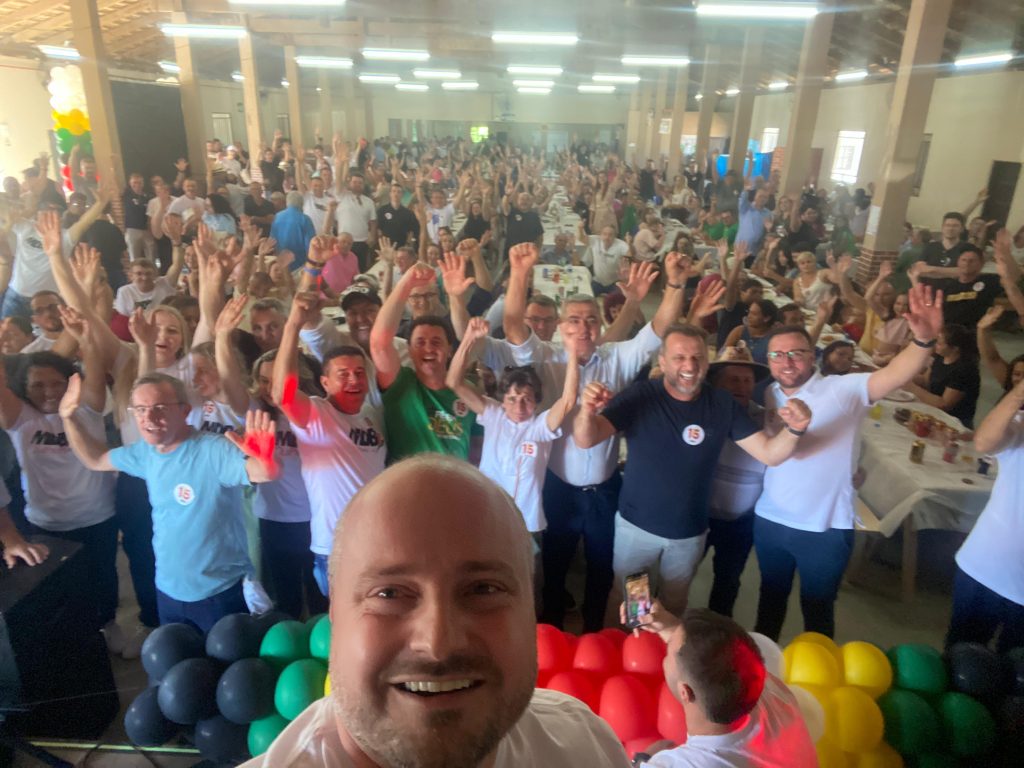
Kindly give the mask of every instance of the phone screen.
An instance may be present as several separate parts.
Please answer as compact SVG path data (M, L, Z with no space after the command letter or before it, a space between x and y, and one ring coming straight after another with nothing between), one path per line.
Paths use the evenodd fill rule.
M652 601L649 574L645 571L626 576L625 585L626 627L634 628L640 626L640 618L649 615L652 609Z

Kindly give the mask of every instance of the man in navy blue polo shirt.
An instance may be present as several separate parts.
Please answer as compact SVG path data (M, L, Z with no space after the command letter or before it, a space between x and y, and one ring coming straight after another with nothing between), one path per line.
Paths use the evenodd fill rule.
M774 466L789 458L810 421L811 413L803 402L793 398L777 412L787 427L773 437L759 431L745 409L727 392L703 385L708 370L707 333L692 325L673 325L665 332L659 356L660 378L635 383L614 397L604 385L594 381L586 387L574 426L576 444L585 449L622 431L627 440L628 454L615 524L614 569L618 590L628 574L645 570L656 572L659 598L668 610L678 614L685 610L689 586L704 553L712 478L723 446L728 439L765 465Z

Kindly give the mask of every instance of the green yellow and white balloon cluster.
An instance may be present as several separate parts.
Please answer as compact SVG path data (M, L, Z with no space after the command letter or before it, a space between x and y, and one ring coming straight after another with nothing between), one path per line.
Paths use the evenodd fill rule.
M327 615L315 616L304 623L292 620L276 612L258 617L240 613L223 617L205 636L188 624L170 624L159 627L147 639L142 650L142 660L152 685L135 698L125 714L125 729L130 741L140 746L159 746L181 736L193 743L205 759L218 763L236 763L265 752L275 737L302 711L328 691L327 663L330 645L330 625Z
M91 132L91 126L87 108L81 71L74 65L51 67L48 89L50 96L50 105L52 109L53 127L59 152L66 156L77 145L82 155L93 155ZM66 184L70 190L70 170L65 162L61 172Z

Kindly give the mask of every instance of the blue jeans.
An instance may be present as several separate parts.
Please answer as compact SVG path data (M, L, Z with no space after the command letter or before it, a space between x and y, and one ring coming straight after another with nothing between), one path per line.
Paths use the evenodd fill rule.
M713 561L713 583L710 594L708 608L712 611L731 618L741 584L741 576L753 544L754 515L752 511L734 520L709 519L709 530L706 542L705 555L708 549L714 548Z
M30 298L23 296L8 286L3 298L2 310L0 308L0 318L6 318L16 315L20 315L30 319L31 311Z
M329 597L329 579L328 566L329 556L314 553L313 576L321 593L325 597Z
M988 645L1000 628L996 651L1001 654L1017 647L1024 647L1024 606L1005 598L974 579L958 567L954 579L952 614L945 643L947 648L958 642L973 642Z
M206 633L220 618L233 613L250 613L243 594L242 581L240 580L235 584L221 592L199 601L178 601L157 589L157 604L161 625L172 623L187 623Z
M326 610L327 602L318 589L319 585L314 578L314 563L313 554L310 550L310 526L308 522L282 522L259 519L260 539L262 546L263 570L267 589L277 608L297 619L301 619L304 603L308 608L309 615L313 616Z
M756 517L754 524L754 542L761 573L761 585L755 630L777 641L783 626L794 574L800 572L800 599L805 631L815 631L830 637L835 634L834 607L842 577L853 549L854 535L853 530L833 529L822 532L808 532Z
M145 480L121 472L117 479L115 498L116 518L122 532L122 545L129 562L129 569L139 609L139 622L148 627L159 627L155 582L155 557L152 544L153 536L152 513Z
M562 628L565 612L565 579L582 535L587 568L582 613L585 633L599 631L604 625L605 610L614 577L613 566L615 519L622 476L617 469L610 478L599 485L579 487L568 484L551 472L547 472L543 492L543 504L549 527L543 532L542 556L544 577L542 622Z

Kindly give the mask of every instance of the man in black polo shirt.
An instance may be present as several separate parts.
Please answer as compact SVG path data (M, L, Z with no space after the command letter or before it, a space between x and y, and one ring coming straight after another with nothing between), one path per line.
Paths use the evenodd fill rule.
M962 240L962 234L964 230L964 217L961 213L955 211L944 214L941 230L941 240L926 243L922 250L922 259L930 267L948 270L944 273L932 273L931 277L956 277L955 271L958 265L958 258L963 249L969 245Z
M999 275L982 273L983 257L978 247L966 242L961 248L955 265L956 277L936 277L932 275L946 273L947 269L917 265L911 273L912 280L924 278L927 283L944 294L943 315L944 323L962 325L968 328L973 328L997 299L1006 294Z
M150 231L147 213L148 203L152 196L144 191L144 177L138 173L132 173L129 178L129 182L122 198L124 212L125 234L130 262L143 257L156 262L157 258L156 242Z
M507 194L503 200L503 208L507 219L506 228L505 259L509 258L508 253L512 246L522 243L534 243L539 251L542 247L544 230L539 214L533 208L533 198L528 192L520 192L516 197L514 206L511 199L512 193Z
M266 199L263 194L263 185L257 181L252 181L249 187L249 195L243 200L243 210L245 215L250 217L253 223L259 226L263 237L269 236L271 226L276 213L276 209L272 202Z
M392 183L389 190L389 202L378 209L377 218L380 234L390 240L395 247L406 245L415 245L419 235L420 224L415 214L408 208L402 205L403 187L397 183Z
M673 614L686 608L689 586L705 551L711 483L725 440L733 440L742 449L768 466L778 465L792 454L810 421L810 411L803 402L793 398L777 413L787 426L772 438L757 428L748 413L728 392L703 385L708 370L707 335L702 329L689 325L674 325L666 330L658 360L663 377L634 383L615 396L601 383L593 382L583 391L582 404L574 424L574 438L578 448L589 448L621 431L627 439L628 453L615 528L614 565L617 589L621 590L624 577L641 570L657 571L658 597Z

